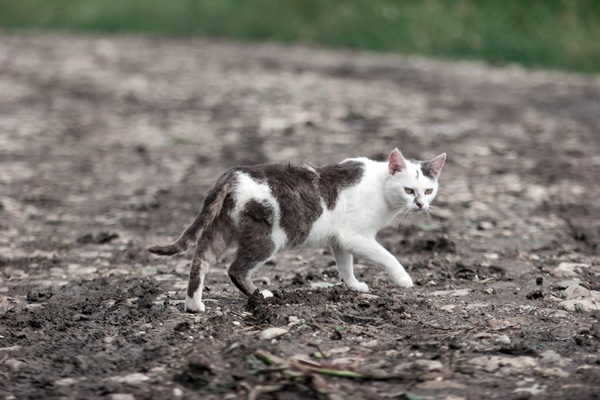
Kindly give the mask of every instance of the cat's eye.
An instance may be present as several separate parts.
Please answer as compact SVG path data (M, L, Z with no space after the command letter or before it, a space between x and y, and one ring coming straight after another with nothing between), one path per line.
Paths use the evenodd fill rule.
M410 195L414 195L414 193L415 193L413 189L409 188L405 188L405 192Z
M433 189L428 189L424 191L425 195L430 195L433 191Z

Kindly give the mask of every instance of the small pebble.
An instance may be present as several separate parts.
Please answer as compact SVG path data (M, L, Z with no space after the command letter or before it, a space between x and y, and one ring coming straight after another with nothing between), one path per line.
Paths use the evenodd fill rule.
M267 340L279 337L280 336L287 334L289 332L287 329L275 327L271 327L264 330L259 333L259 339L263 340Z
M3 363L14 371L19 370L23 368L27 365L25 362L15 359L10 358Z
M543 283L543 277L537 277L536 280L536 284L538 285L542 285Z

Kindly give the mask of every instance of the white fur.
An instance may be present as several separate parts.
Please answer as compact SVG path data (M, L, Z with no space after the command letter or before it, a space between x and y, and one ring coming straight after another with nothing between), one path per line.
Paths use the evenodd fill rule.
M275 246L275 252L285 249L288 240L287 236L280 225L280 208L276 198L272 195L270 187L266 183L254 181L249 175L238 171L237 176L236 197L235 206L231 213L231 216L237 226L239 222L239 214L250 200L268 203L275 211L272 234L271 239Z
M205 306L203 302L202 301L202 290L196 290L192 299L189 295L186 294L186 297L185 310L189 312L204 312L205 310Z

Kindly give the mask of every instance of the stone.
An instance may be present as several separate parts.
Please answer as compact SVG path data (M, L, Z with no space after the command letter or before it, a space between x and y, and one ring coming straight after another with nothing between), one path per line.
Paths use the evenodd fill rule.
M574 284L565 289L563 293L564 296L567 300L560 302L559 306L567 311L582 311L586 312L593 311L600 311L600 291L593 290L589 290L578 284Z
M367 348L373 348L377 346L378 345L378 341L376 340L372 340L368 341L362 342L361 341L360 346Z
M557 367L553 367L549 368L540 368L536 369L536 373L542 376L551 377L555 377L566 378L570 376L570 374L562 369Z
M441 311L452 312L453 312L456 307L457 306L453 304L449 304L447 305L442 306L439 308Z
M332 354L341 354L349 352L352 349L348 346L344 346L342 347L338 347L330 349L327 353Z
M287 329L275 327L269 327L271 328L267 328L259 333L259 339L264 340L268 340L276 338L284 335L288 333L289 332Z
M449 296L456 297L465 296L472 292L472 289L457 289L453 290L445 290L435 291L428 294L431 296L444 296L448 295Z
M478 229L481 230L490 230L494 229L494 225L492 222L488 221L481 221L477 226Z
M591 298L596 300L600 300L600 291L590 290L578 284L567 287L563 293L566 299L587 298Z
M574 277L578 276L577 270L583 268L588 268L591 266L588 264L578 263L562 262L555 268L551 271L551 275L563 278Z
M361 293L357 296L357 300L373 300L380 299L380 296L375 295L368 293Z
M27 364L23 361L11 358L9 358L3 363L14 371L16 371L25 368Z
M133 373L123 376L119 376L111 377L110 380L131 385L135 385L151 380L148 376L141 373Z
M135 400L135 398L134 396L130 394L120 393L114 393L115 394L111 394L109 397L110 400Z
M470 363L481 367L488 372L493 372L499 369L509 367L510 369L519 370L530 369L537 366L537 362L533 357L525 356L510 357L508 356L480 356L474 358L469 361Z
M55 381L54 384L58 386L71 386L75 384L86 380L88 378L84 377L66 377L68 378L63 378Z
M544 362L549 363L560 366L564 366L568 365L571 361L571 359L562 356L555 351L553 350L548 350L544 351L539 354L541 358Z
M522 392L526 393L530 393L532 395L537 395L542 393L545 392L545 386L542 386L536 383L532 387L526 388L518 388L513 391L516 393Z
M580 299L575 300L567 300L560 303L558 305L567 311L581 311L585 312L596 311L600 311L600 303L592 300Z
M419 383L414 387L423 390L427 389L430 390L437 390L460 389L465 389L466 386L458 382L447 380L433 379L435 380L430 380Z
M511 339L506 335L500 335L494 339L494 343L496 344L507 345L511 343Z

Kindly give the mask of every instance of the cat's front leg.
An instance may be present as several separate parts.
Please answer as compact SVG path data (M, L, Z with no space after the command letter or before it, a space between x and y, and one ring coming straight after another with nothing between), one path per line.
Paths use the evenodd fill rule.
M409 275L395 257L390 253L373 238L357 238L347 245L356 256L363 258L373 263L384 267L394 282L401 287L408 288L413 286L413 281Z
M368 292L369 288L367 284L356 279L353 269L353 257L351 253L342 249L332 244L331 249L336 261L337 266L340 274L340 277L348 289L363 292Z

